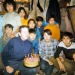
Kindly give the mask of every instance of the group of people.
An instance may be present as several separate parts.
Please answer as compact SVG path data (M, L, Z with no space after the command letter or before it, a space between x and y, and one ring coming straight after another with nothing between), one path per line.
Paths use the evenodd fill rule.
M4 34L0 36L0 56L2 59L0 61L2 60L3 65L4 65L3 69L4 71L4 75L14 75L17 69L18 70L20 71L21 75L36 75L38 71L38 67L36 67L28 68L23 65L23 61L25 57L26 56L31 55L33 51L34 54L38 54L40 57L39 59L40 63L39 65L41 70L46 74L44 75L51 75L53 71L54 67L59 71L54 75L61 75L63 73L67 72L67 75L73 75L75 70L74 66L75 64L75 43L73 42L72 41L73 35L69 32L63 32L61 36L60 29L60 27L58 23L56 22L54 17L53 15L49 18L49 22L45 22L41 16L37 16L36 19L37 20L31 19L28 20L28 16L26 11L23 6L18 9L18 13L15 12L16 8L16 3L14 1L10 0L6 0L3 5L4 5L4 7L7 12L3 17L1 23L3 31L1 32Z

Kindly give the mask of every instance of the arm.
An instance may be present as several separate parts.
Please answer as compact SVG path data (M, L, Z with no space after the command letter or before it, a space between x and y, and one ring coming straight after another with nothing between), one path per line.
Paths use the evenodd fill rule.
M9 41L4 48L1 54L2 58L2 59L4 66L9 66L8 60L9 54L9 50L11 47L11 41Z
M57 50L56 51L54 56L56 59L58 63L59 67L61 71L66 71L66 70L62 62L59 57L59 55L62 50L62 48L58 46Z
M39 53L38 46L39 43L38 40L34 41L36 42L35 45L34 49L34 53L37 54Z
M75 62L75 52L73 55L73 59Z
M6 70L8 73L12 73L14 70L9 64L8 60L9 54L9 50L11 47L11 41L9 41L4 48L1 55L2 56L2 60Z
M36 28L36 37L40 40L41 39L41 35L39 30L40 29Z

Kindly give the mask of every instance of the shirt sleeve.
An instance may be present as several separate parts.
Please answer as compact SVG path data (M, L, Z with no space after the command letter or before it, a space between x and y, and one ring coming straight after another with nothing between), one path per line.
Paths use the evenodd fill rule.
M4 66L9 66L8 60L9 54L9 49L10 49L12 45L11 46L11 41L9 41L4 48L1 54L2 58L2 59Z
M62 49L62 48L58 46L54 55L55 58L58 58L60 53L61 53Z
M41 37L41 36L40 32L38 28L36 28L36 36L39 40Z
M35 45L34 49L34 53L37 54L39 53L38 49L38 45L39 43L37 39Z

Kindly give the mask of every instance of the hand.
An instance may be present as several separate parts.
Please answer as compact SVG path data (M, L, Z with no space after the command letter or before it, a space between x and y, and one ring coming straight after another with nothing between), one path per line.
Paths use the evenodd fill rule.
M59 66L60 70L65 72L66 70L63 64L61 63L59 63Z
M14 70L11 66L7 66L6 69L6 70L8 73L12 73Z
M50 64L48 65L53 65L53 64L50 60L46 59L46 61Z
M62 63L64 60L64 58L63 57L59 57Z
M74 52L73 56L74 62L75 60L75 54Z

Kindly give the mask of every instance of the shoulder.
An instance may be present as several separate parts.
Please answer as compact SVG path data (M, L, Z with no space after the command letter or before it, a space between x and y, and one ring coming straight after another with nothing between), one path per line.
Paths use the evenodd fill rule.
M27 40L24 42L28 45L32 45L33 44L29 41L31 40Z
M38 43L39 42L37 38L35 38L34 41L36 43Z
M4 18L9 15L8 14L8 13L7 13L3 15L3 19Z
M65 47L64 43L62 41L57 45L60 47Z
M57 45L58 45L59 42L55 39L52 38L51 41L53 43Z
M18 13L14 12L14 16L16 17L20 17Z
M69 48L75 49L75 42L72 42L71 47Z
M45 28L50 26L48 23L47 26L43 27Z
M40 41L39 44L44 44L45 42L45 40L44 39Z
M10 41L14 42L15 40L15 42L18 41L18 37L14 37L9 40Z

